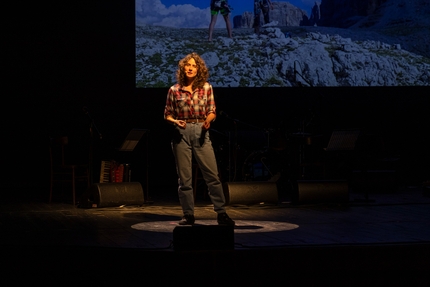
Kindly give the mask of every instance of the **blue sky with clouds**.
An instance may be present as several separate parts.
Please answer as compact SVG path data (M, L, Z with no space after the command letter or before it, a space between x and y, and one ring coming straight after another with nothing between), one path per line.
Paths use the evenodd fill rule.
M233 9L232 16L239 15L246 11L253 11L253 6L254 0L229 0L229 4ZM162 3L167 6L176 5L186 4L190 4L201 9L209 7L210 0L161 0L161 4ZM311 9L315 2L315 0L292 0L290 1L272 1L275 2L288 2L293 5L304 10L310 14Z
M210 12L209 10L210 0L135 0L136 6L136 22L141 22L147 24L165 26L187 28L207 28L210 22ZM230 17L243 14L246 11L253 12L253 0L229 0L229 4L233 9ZM292 0L290 1L272 1L275 2L288 2L293 5L306 11L308 16L316 0ZM226 27L222 20L217 21L217 27Z

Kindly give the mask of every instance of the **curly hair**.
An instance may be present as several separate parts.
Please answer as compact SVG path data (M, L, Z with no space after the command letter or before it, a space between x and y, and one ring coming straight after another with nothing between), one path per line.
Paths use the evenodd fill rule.
M192 52L179 61L178 68L177 72L176 73L177 82L182 86L186 85L186 79L185 65L192 57L195 61L197 66L197 74L192 87L193 89L198 88L202 88L207 81L209 77L209 72L207 67L204 61L197 53L193 52Z

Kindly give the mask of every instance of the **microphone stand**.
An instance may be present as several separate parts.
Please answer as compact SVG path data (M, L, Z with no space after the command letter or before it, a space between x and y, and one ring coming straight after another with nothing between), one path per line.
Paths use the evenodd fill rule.
M90 123L89 127L90 135L89 154L89 180L92 185L94 183L93 178L93 155L94 137L94 131L96 132L100 140L102 139L102 135L94 122L94 120L89 113L87 108L85 107L84 106L83 110L89 119Z
M221 115L233 121L235 125L235 130L236 134L235 139L235 154L234 152L235 157L234 162L235 164L233 181L237 180L236 179L237 161L237 124L239 123L257 130L264 130L267 134L267 146L269 149L269 142L270 144L269 135L269 131L263 129L258 127L242 121L231 117L224 112L221 112ZM229 145L229 151L230 149L229 156L229 172L230 170L231 172L230 160L231 148L231 144L230 144ZM229 181L231 181L230 177L230 171L229 173ZM229 132L229 143L230 143L230 134Z

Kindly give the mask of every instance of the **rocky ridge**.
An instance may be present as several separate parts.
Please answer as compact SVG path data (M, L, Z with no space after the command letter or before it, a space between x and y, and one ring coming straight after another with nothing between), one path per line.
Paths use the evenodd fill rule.
M225 29L216 29L212 43L207 41L207 29L183 29L149 26L136 26L136 86L141 87L167 87L174 83L178 60L191 51L198 52L206 61L210 69L210 81L214 87L245 87L340 86L430 86L430 58L404 50L395 37L384 36L372 31L366 31L360 34L348 29L334 29L318 27L277 27L276 23L271 23L262 29L262 34L258 36L252 33L252 29L234 29L234 39L226 38Z
M272 2L274 9L269 11L270 19L277 22L279 26L300 26L307 17L307 12L293 5L288 2ZM252 28L254 24L254 16L253 12L249 12L248 11L240 15L233 18L234 28ZM261 23L264 23L263 19Z
M280 27L289 26L318 26L320 30L329 27L334 29L332 30L348 29L351 35L357 34L357 38L370 33L376 39L375 34L377 33L384 39L391 38L395 38L395 42L401 44L404 49L430 58L430 2L427 0L370 0L366 1L358 0L322 0L319 6L317 0L308 18L306 12L294 6L287 2L279 2L273 1L274 9L270 11L270 17L272 21L276 21ZM234 24L236 28L250 28L253 24L253 12L245 12L243 15L234 17ZM341 30L343 35L349 32Z

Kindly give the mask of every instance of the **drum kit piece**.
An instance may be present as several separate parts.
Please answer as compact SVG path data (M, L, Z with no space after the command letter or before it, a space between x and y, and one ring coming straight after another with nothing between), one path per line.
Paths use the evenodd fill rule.
M234 130L224 133L214 130L215 133L211 132L211 137L217 157L221 180L226 187L225 192L228 196L229 202L247 203L251 200L255 203L273 201L277 194L297 204L317 202L348 202L348 189L347 183L348 163L360 132L356 130L349 130L333 131L330 138L316 132L318 128L311 123L315 116L300 121L297 128L291 120L292 126L287 128L283 126L266 129L253 126L228 117L224 114L227 118L234 121ZM238 126L243 127L239 131Z
M317 154L313 150L322 149L322 135L314 135L310 133L299 132L295 133L289 133L285 128L276 128L272 129L257 129L230 131L223 135L221 141L213 140L221 175L224 181L234 182L237 181L276 181L280 176L295 180L304 178L306 170L300 167L304 162L316 160L311 158ZM223 134L215 130L216 134Z

